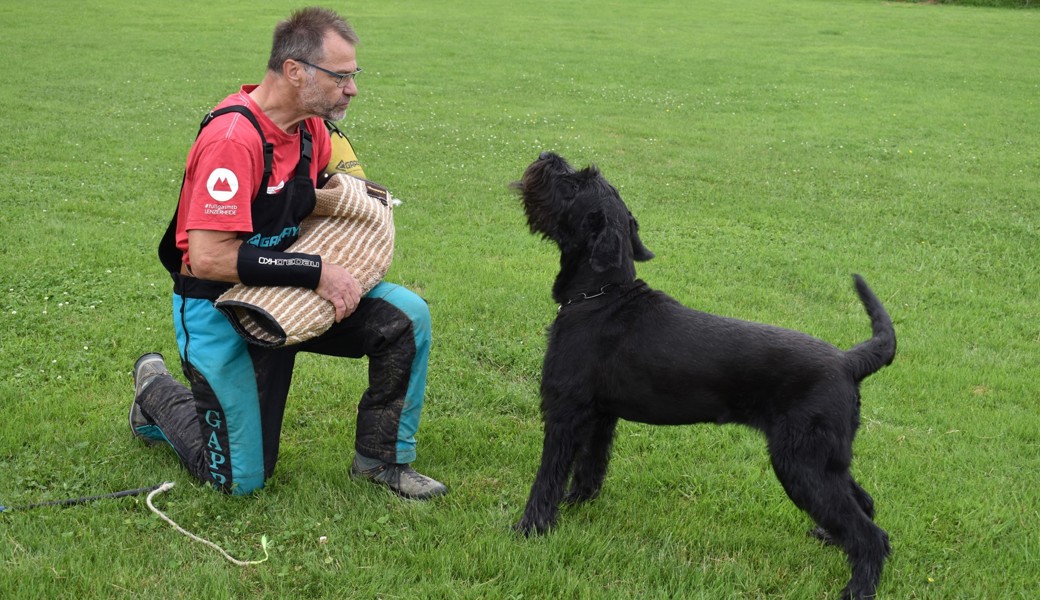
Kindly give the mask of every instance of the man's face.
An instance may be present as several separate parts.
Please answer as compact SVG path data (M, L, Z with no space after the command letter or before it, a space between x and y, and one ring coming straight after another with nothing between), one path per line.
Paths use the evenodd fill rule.
M337 87L336 78L315 68L314 73L309 75L309 80L305 82L300 92L301 107L306 112L334 122L342 120L351 100L358 92L356 83L353 79L344 81L342 87ZM357 70L355 47L332 32L325 36L323 46L324 58L316 63L320 67L336 73L350 73Z

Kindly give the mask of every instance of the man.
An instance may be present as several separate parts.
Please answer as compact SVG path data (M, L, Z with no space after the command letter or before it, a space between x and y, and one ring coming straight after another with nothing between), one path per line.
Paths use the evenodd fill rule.
M315 255L284 252L298 238L300 221L315 207L314 185L330 158L330 139L322 120L340 121L357 90L356 33L342 17L327 9L309 8L297 11L276 27L266 74L259 85L246 85L223 101L204 121L189 153L177 211L159 253L174 279L173 316L182 369L191 389L174 380L158 353L145 354L134 364L135 396L129 416L132 433L148 443L168 442L194 477L235 495L247 494L263 486L276 464L281 426L296 354L302 351L342 357L369 357L369 386L359 403L352 476L376 481L407 498L426 499L447 493L446 486L413 470L415 440L424 394L431 333L428 307L420 297L403 287L383 282L362 297L358 283L348 271ZM212 301L238 281L247 285L308 286L334 306L336 323L324 335L297 345L270 350L245 343Z

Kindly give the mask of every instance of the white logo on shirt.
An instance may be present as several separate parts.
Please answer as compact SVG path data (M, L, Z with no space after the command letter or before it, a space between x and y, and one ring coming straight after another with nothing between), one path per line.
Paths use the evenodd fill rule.
M271 195L279 193L283 189L285 184L284 179L276 186L267 186L267 194Z
M238 191L239 185L236 175L231 170L224 168L217 168L212 171L207 181L207 189L211 197L218 202L225 202L233 198Z

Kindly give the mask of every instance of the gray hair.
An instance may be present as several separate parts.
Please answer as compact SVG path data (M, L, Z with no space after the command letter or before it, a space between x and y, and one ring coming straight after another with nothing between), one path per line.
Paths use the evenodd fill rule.
M279 23L274 30L271 54L268 63L268 70L279 72L286 60L302 60L315 63L323 59L323 40L326 34L331 31L353 46L359 43L358 35L348 21L334 11L319 7L307 7L293 12L287 19Z

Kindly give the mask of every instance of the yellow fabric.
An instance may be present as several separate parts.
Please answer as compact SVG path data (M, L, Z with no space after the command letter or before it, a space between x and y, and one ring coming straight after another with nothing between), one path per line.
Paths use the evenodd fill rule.
M333 126L330 130L331 146L331 155L325 173L331 176L337 173L341 173L364 179L365 174L350 141L345 134Z

